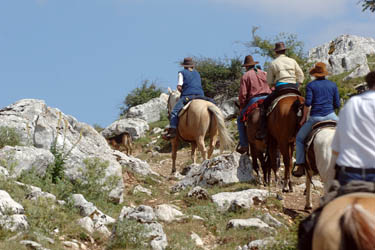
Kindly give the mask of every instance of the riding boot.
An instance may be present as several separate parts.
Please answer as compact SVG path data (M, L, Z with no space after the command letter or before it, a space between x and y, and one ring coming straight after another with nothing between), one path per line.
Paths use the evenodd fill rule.
M176 137L177 129L175 128L169 128L168 131L169 132L162 137L167 140L168 140Z
M260 107L260 125L256 133L255 138L258 140L262 140L266 138L267 134L267 120L266 109L263 105L261 106Z
M292 171L292 175L296 177L302 177L305 173L305 164L296 164L294 167ZM296 171L294 168L297 167Z

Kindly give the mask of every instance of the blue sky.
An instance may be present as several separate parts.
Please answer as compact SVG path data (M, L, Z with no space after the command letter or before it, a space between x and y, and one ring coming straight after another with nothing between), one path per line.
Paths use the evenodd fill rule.
M260 26L259 35L270 39L281 32L294 33L305 43L305 48L309 49L329 41L342 34L352 34L375 38L375 13L362 13L356 0L263 0L259 1L247 0L85 0L2 0L0 4L0 83L2 87L0 94L0 107L4 107L24 98L43 99L49 106L58 108L63 112L91 125L95 123L105 127L118 118L119 108L125 96L145 80L155 81L163 88L170 86L175 88L179 67L178 62L187 56L219 58L243 57L250 52L242 43L251 40L251 30L253 26Z

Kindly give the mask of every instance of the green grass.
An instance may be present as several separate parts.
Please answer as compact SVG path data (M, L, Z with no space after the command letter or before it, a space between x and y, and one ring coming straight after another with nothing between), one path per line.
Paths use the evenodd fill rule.
M368 63L370 70L370 71L374 71L375 69L375 54L371 54L373 55L368 55L367 58Z

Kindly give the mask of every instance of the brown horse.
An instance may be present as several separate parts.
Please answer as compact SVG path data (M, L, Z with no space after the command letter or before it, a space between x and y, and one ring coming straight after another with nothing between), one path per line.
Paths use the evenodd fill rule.
M267 146L265 140L256 140L255 138L256 132L260 125L260 108L255 108L248 116L246 124L246 132L250 149L250 153L252 160L253 169L255 170L259 180L259 170L258 159L260 160L262 171L263 171L264 183L265 184L269 183L268 174L270 168L266 166L265 154L267 150Z
M314 230L312 250L375 250L375 195L372 193L359 193L351 193L337 198L326 205L322 211Z
M278 181L277 170L278 170L277 161L278 147L283 158L285 171L284 175L283 192L294 192L290 178L292 163L293 165L292 158L297 131L299 127L298 122L298 114L302 107L305 99L301 96L286 96L280 100L276 106L267 118L268 138L268 142L270 161L270 168L274 171L276 182Z
M193 163L196 163L196 147L200 150L203 160L211 157L218 138L220 138L220 149L231 148L233 144L233 141L226 127L223 116L219 108L211 102L199 99L195 99L190 104L187 110L180 116L177 131L177 136L171 140L172 148L172 173L176 172L176 161L178 145L180 140L190 142L192 148L191 155ZM179 98L180 94L178 91L173 91L169 90L168 109L169 113L172 111L173 107ZM207 134L209 134L210 140L208 153L204 141Z

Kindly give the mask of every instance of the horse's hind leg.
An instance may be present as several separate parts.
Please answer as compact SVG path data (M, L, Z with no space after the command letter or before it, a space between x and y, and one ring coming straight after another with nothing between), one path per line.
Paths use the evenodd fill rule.
M257 154L258 152L256 150L254 145L250 143L250 150L252 162L253 168L257 175L257 181L260 182L261 180L261 178L259 172L259 167L257 157L258 159ZM264 173L264 170L262 165L263 173ZM263 184L266 185L266 183ZM262 164L262 162L260 163Z
M192 142L191 145L191 159L194 164L195 164L197 159L196 158L196 150L197 146L196 142Z
M214 136L212 136L210 140L210 143L208 153L208 158L211 158L212 155L217 141L218 136L216 135Z
M177 138L173 138L172 140L171 138L172 150L172 172L170 173L174 174L176 171L176 161L178 145L178 140Z
M207 151L205 145L204 138L203 136L199 136L197 142L198 149L200 150L203 160L206 160L207 158Z
M275 176L275 182L276 188L278 184L278 180L277 169L278 171L277 164L277 146L276 141L272 138L271 137L269 141L268 152L268 158L269 163L267 164L268 166L268 170L267 172L268 176L268 180L270 183L271 175L271 168L274 172Z

